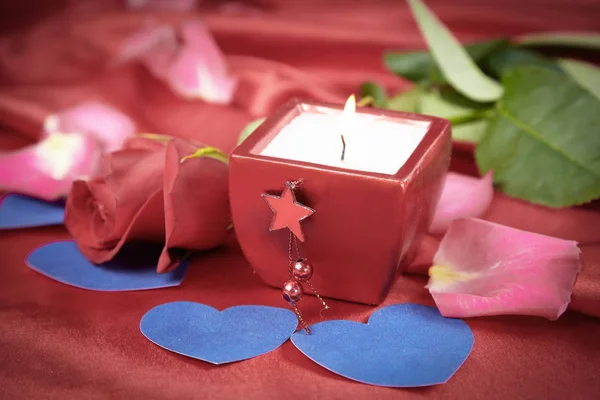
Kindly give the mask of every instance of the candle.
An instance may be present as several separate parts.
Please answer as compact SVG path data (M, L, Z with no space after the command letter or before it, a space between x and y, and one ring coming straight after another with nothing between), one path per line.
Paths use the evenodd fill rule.
M290 121L260 153L260 155L342 168L352 170L372 172L393 175L402 167L420 143L431 124L427 121L390 118L380 114L353 113L350 99L344 111L317 106L314 110L301 113ZM343 146L340 135L344 135L346 147L344 161L340 160Z
M274 211L264 202L263 195L281 196L287 182L303 181L295 191L298 202L315 211L301 223L304 241L300 243L300 253L310 259L316 270L311 280L323 296L369 304L378 304L384 299L398 271L412 260L433 216L449 163L451 146L449 122L440 118L375 109L361 109L354 113L351 100L348 106L320 104L295 100L287 104L265 120L232 154L230 161L230 204L237 239L247 260L259 277L268 284L279 288L288 277L289 249L289 232L285 229L270 231ZM343 141L347 147L342 161Z

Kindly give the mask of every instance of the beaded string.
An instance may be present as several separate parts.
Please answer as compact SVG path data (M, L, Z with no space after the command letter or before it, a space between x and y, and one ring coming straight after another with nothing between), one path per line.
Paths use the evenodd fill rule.
M299 259L299 253L295 236L290 230L288 256L289 254L289 268L288 266L289 276L290 280L295 280L293 272L293 266L294 264L292 254L292 242L294 242L296 246L296 258ZM286 299L285 293L283 294L284 298L293 309L300 323L308 334L310 334L310 330L300 311L296 305L296 301L291 301ZM301 287L300 283L296 284ZM285 285L284 290L285 292ZM296 300L299 301L300 299Z
M292 242L294 243L296 258L297 262L303 259L300 257L299 248L296 236L291 232L290 233L289 256L289 264L290 278L294 279L292 272ZM324 300L316 290L310 281L310 279L306 279L305 283L306 282L322 305L324 307L321 311L329 309L329 307Z
M282 296L293 309L300 323L306 332L310 335L310 330L308 326L296 304L302 297L303 291L302 282L306 282L307 284L324 307L321 311L330 308L316 290L310 281L313 273L313 266L305 259L300 257L300 253L297 238L291 230L288 245L288 267L289 279L284 285L282 292ZM298 185L302 183L302 179L288 184L293 191ZM294 263L294 252L297 260Z

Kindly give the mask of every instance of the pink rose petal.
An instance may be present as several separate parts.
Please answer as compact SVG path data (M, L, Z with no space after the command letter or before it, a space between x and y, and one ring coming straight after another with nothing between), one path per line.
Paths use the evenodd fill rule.
M0 190L19 193L47 200L55 200L68 194L72 182L77 179L86 179L96 174L100 167L101 146L94 136L76 133L50 133L47 137L35 144L14 152L0 154Z
M126 4L128 8L133 9L158 9L178 11L189 11L193 9L197 6L197 0L127 0Z
M575 281L581 266L579 258L580 251L575 242L527 232L481 220L472 218L454 221L444 237L434 258L434 265L430 270L430 279L427 286L442 314L447 317L469 317L500 314L541 316L553 320L558 318L567 308Z
M171 25L157 23L153 21L148 21L141 29L130 36L125 40L121 47L117 58L117 62L125 62L134 60L138 60L158 79L165 79L169 67L173 61L180 47L175 30Z
M81 133L94 135L103 146L105 151L109 152L117 150L121 148L126 139L135 133L135 125L130 118L113 108L105 104L93 102L89 102L71 108L49 116L44 120L44 135L50 135L56 133Z
M168 73L167 79L173 91L184 98L195 99L202 99L209 102L220 104L226 104L230 102L233 96L234 90L237 84L236 80L226 75L215 73L209 69L211 67L203 61L203 57L200 52L190 49L184 49L179 55L177 59L171 66Z
M186 98L198 98L209 102L225 104L231 102L238 80L229 75L228 68L223 56L212 36L200 21L190 21L183 23L180 29L180 35L184 43L177 57L170 67L166 78L174 92Z
M486 212L490 205L493 197L493 173L489 172L481 178L477 178L450 172L447 175L445 185L432 222L428 232L435 234L443 234L454 220L459 218L480 217Z
M170 26L151 23L146 26L126 40L121 49L118 60L122 62L134 59L140 60L153 76L166 82L174 93L186 99L202 99L209 102L223 104L229 103L237 86L237 79L229 74L228 67L224 57L210 33L199 20L183 22L177 30Z

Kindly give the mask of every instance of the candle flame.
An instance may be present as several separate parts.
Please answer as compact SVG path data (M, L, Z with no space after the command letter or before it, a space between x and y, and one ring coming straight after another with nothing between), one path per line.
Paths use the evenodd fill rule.
M356 110L356 99L353 93L352 95L350 95L345 104L344 111L343 110L344 118L346 119L350 118L355 114Z

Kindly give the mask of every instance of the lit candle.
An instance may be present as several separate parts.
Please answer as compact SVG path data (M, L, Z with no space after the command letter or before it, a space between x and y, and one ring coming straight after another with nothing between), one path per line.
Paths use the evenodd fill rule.
M314 112L303 112L291 120L260 153L261 155L336 167L353 170L394 175L404 164L422 140L428 129L430 122L426 121L391 118L385 116L360 113L356 115L354 97L351 95L343 111L322 107L315 107ZM343 161L341 157L344 145L339 136L343 135L346 147Z
M323 296L376 305L384 299L398 270L411 261L431 221L449 163L451 146L449 122L440 118L375 109L361 109L355 113L352 97L346 107L295 101L289 103L265 120L233 153L230 160L230 202L236 235L246 258L258 275L269 285L280 287L288 276L288 232L283 230L269 231L273 212L265 204L263 194L281 195L285 183L302 180L302 185L296 190L299 201L316 212L301 223L305 241L301 243L301 253L310 259L316 271L311 280ZM342 134L346 147L343 161L341 156L343 149Z

